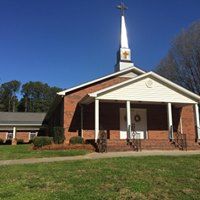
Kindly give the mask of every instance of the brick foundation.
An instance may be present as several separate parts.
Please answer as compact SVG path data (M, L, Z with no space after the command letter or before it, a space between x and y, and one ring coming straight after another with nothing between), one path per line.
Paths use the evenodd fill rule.
M148 139L144 140L141 140L141 150L179 150L171 141L163 139ZM107 151L130 151L134 149L128 144L126 140L108 140L107 143ZM192 140L187 140L187 150L200 150L200 144L197 143Z

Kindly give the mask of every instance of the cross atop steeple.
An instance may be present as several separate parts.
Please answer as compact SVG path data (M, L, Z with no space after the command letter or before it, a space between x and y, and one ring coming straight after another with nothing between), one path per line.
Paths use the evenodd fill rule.
M125 5L122 1L121 4L116 7L120 10L121 10L121 14L123 17L126 9L127 11L128 7L126 6Z
M117 6L118 10L119 8L121 12L121 26L120 43L120 48L117 54L117 62L116 69L114 70L119 71L128 68L134 65L133 64L131 61L131 51L129 47L128 40L126 25L125 20L125 10L129 9L128 8L125 4L121 2L121 4Z

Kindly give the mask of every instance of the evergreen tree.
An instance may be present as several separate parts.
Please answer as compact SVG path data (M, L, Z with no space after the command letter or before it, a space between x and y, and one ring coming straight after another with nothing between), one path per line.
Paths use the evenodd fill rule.
M19 81L15 80L11 81L4 83L0 86L0 110L2 111L6 111L13 112L17 111L17 106L18 102L17 93L19 92L21 84Z
M20 101L19 107L18 107L20 111L29 112L47 112L53 101L56 95L56 93L60 91L62 89L55 87L50 87L48 84L40 82L39 81L35 82L29 81L31 82L25 83L26 84L22 85L22 89L21 91L22 97Z

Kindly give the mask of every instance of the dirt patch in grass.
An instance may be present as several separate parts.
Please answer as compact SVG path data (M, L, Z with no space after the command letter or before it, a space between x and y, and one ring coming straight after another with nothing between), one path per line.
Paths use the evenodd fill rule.
M82 150L95 151L95 149L93 145L89 144L50 144L52 145L48 145L41 147L33 147L34 150Z
M8 145L0 145L0 160L10 160L14 159L31 158L53 157L66 156L73 156L84 155L91 152L92 151L89 147L84 149L83 148L77 149L79 148L63 149L59 149L59 148L55 150L55 149L50 150L47 148L49 150L42 149L44 150L39 149L37 150L33 150L33 145L31 144L23 144L21 145L14 145L16 146Z

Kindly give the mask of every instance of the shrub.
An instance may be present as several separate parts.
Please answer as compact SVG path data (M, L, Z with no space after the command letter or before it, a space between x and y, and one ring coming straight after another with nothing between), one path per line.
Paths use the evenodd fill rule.
M24 142L24 140L22 139L17 139L17 144L23 144Z
M70 144L83 144L84 143L84 139L83 138L79 136L75 136L75 137L70 138Z
M30 139L28 143L31 144L33 143L33 139Z
M53 140L55 144L62 144L63 143L65 139L64 132L64 128L62 127L54 127L53 130Z
M33 143L35 147L42 147L43 146L52 144L53 137L52 139L52 137L44 136L38 136L40 137L36 137L33 139Z

